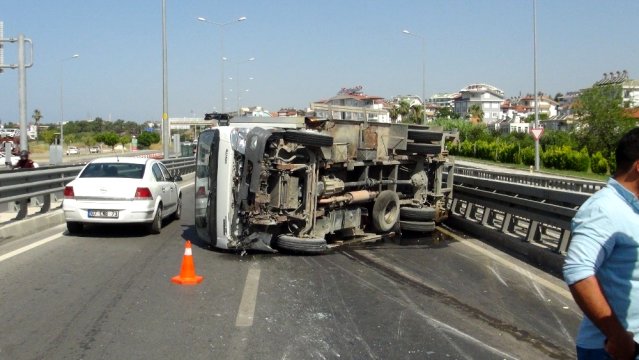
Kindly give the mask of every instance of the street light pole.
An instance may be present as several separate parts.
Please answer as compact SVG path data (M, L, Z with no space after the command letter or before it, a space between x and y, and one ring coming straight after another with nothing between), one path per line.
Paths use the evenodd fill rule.
M163 69L163 103L162 126L163 159L169 159L170 132L170 127L168 115L168 79L167 56L167 47L166 24L166 0L162 0L162 25Z
M225 99L224 95L225 89L224 81L225 76L224 65L224 61L226 60L224 56L224 27L231 24L243 21L247 19L245 16L243 16L228 22L223 23L215 22L209 20L203 17L198 17L197 20L203 22L217 26L220 28L220 48L221 70L221 105L222 113L226 112L225 111Z
M534 89L535 109L535 128L539 130L539 101L537 91L537 49L536 26L536 0L533 0L533 65L534 81L533 85ZM540 146L539 137L535 135L535 171L540 171Z
M64 135L63 131L64 121L64 110L63 91L64 85L63 87L64 79L64 62L74 59L78 58L80 54L75 54L70 57L61 60L60 63L60 143L62 151L64 151Z
M249 58L249 59L235 63L236 67L236 93L237 111L237 115L239 118L241 110L240 105L240 98L239 77L239 66L242 64L250 62L255 60L255 57L254 57Z
M423 113L423 117L422 121L425 125L426 121L426 103L425 80L425 75L426 67L425 63L426 55L426 41L424 37L411 32L408 30L401 31L405 34L416 37L421 39L422 45L422 91Z

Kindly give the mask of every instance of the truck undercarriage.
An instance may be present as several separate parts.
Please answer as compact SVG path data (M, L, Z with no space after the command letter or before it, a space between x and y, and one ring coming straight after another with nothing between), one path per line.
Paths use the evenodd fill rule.
M446 184L442 183L443 170L454 166L445 149L445 141L449 137L445 132L415 125L329 120L311 122L306 118L306 129L252 128L246 133L246 148L244 154L236 152L233 173L233 217L230 221L230 234L235 248L276 248L306 252L323 252L329 248L349 241L377 239L384 236L397 236L403 231L433 232L436 224L447 217L446 202L452 191L452 170Z

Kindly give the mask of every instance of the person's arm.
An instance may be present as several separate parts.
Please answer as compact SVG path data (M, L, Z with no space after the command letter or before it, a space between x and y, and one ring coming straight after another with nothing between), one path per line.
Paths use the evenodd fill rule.
M617 318L605 297L598 279L593 275L577 282L569 286L571 292L575 301L585 314L602 332L606 337L605 350L615 359L634 359L635 347L632 333L625 330Z

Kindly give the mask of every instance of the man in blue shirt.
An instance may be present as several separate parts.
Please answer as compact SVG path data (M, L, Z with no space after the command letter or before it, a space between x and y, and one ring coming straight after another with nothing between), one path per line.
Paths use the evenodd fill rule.
M589 198L580 208L572 222L572 238L563 268L564 278L575 300L586 316L582 321L576 340L578 359L636 359L635 342L639 341L639 135L639 128L635 128L623 136L616 149L616 157L617 169L605 187Z

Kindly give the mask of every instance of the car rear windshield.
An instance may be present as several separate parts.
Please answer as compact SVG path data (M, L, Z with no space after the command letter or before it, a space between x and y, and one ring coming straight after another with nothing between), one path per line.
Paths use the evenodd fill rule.
M115 178L127 178L140 179L143 177L145 165L143 164L119 163L90 163L86 167L79 176L81 178L94 178L98 177Z

